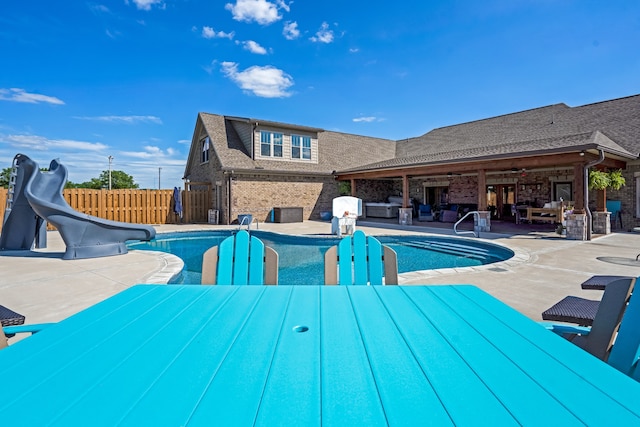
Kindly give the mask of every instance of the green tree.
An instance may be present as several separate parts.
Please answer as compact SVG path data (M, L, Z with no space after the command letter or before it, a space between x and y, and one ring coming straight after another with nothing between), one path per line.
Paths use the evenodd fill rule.
M0 187L4 188L8 188L9 184L10 175L12 168L8 167L3 169L0 172Z
M3 169L0 171L0 188L9 188L10 176L12 169L12 167L8 167ZM40 168L41 171L44 172L48 171L48 168Z
M111 189L134 189L139 188L139 185L135 183L133 177L122 171L112 170L111 173ZM81 188L87 188L100 189L109 187L109 171L104 170L98 178L92 178L90 181L77 185Z

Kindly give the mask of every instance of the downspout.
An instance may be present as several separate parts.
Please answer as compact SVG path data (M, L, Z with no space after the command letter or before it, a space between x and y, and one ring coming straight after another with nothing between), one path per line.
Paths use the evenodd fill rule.
M254 160L255 160L255 131L259 124L257 121L254 123L252 123L251 140L251 159Z
M233 170L229 173L224 172L227 176L226 182L227 186L227 194L228 198L227 211L227 225L230 225L232 221L231 219L232 211L232 204L231 206L232 200L232 188Z
M584 168L584 197L585 211L587 218L587 240L590 241L592 234L592 215L588 205L589 205L589 197L588 199L589 191L589 169L594 166L603 162L605 157L603 149L599 149L599 158L593 161L586 164Z

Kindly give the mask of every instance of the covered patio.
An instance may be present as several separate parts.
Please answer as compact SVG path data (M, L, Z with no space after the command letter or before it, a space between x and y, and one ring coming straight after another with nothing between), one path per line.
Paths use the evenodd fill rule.
M533 227L553 231L561 221L535 216L544 208L561 209L556 218L568 217L564 213L580 216L583 224L590 223L594 211L604 211L605 201L599 192L588 191L588 173L590 168L607 169L625 169L627 161L634 157L597 130L592 133L521 142L514 142L462 150L440 152L382 162L357 169L338 172L335 179L349 182L352 196L361 198L365 202L379 202L389 195L398 196L404 209L414 207L414 216L418 204L430 204L436 212L436 220L428 226L437 226L437 213L450 208L458 209L458 220L467 211L478 211L489 219L489 226L481 231L495 231L506 228L511 232L521 230L528 233ZM585 236L571 237L580 240L591 240L591 227L585 227ZM534 224L541 219L548 224ZM544 211L546 216L555 211Z

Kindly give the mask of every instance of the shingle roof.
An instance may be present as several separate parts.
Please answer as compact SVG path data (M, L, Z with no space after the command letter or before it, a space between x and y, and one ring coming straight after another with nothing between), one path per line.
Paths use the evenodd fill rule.
M513 157L515 152L520 157L524 157L561 152L582 147L596 146L606 148L610 152L618 153L628 157L632 155L600 132L596 132L548 138L534 141L519 141L487 146L471 147L443 152L428 153L414 156L398 157L391 160L366 165L362 168L354 168L340 172L350 172L366 170L405 167L417 165L456 162L471 160L495 159L509 157Z
M314 128L274 122L267 123L288 128L312 129L318 132L318 164L262 159L252 160L231 122L235 120L247 122L256 120L203 113L199 114L223 168L227 169L329 174L334 171L347 172L448 162L457 162L472 159L502 158L517 155L534 155L575 150L585 146L598 147L623 157L636 158L640 152L640 95L627 97L576 107L558 104L447 127L437 128L421 136L398 141L335 132Z
M372 163L358 168L352 168L341 172L351 172L357 170L378 169L481 158L505 157L511 155L539 154L546 151L568 151L587 144L595 144L609 152L630 158L637 158L640 152L640 95L628 97L571 108L564 104L558 104L452 126L435 129L419 137L398 141L396 157L388 161Z
M394 158L396 150L396 142L391 140L327 131L318 130L318 163L285 161L279 160L260 159L252 160L250 155L231 123L232 120L252 121L255 119L248 119L234 118L200 112L200 118L211 140L214 149L224 169L275 171L281 172L330 174L336 170L362 166L373 161L377 162ZM296 128L297 126L283 123L281 127ZM304 126L298 126L302 129L315 129ZM272 125L276 122L268 122Z

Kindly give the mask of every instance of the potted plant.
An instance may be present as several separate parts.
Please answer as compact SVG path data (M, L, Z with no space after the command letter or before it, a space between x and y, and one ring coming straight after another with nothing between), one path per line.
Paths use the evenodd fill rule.
M338 192L341 196L350 195L351 195L351 183L348 181L339 181L338 184Z
M618 190L625 185L626 181L620 169L611 171L595 170L589 170L589 189L595 190L599 190L597 201L597 210L602 212L606 211L606 189L610 188L614 190Z

